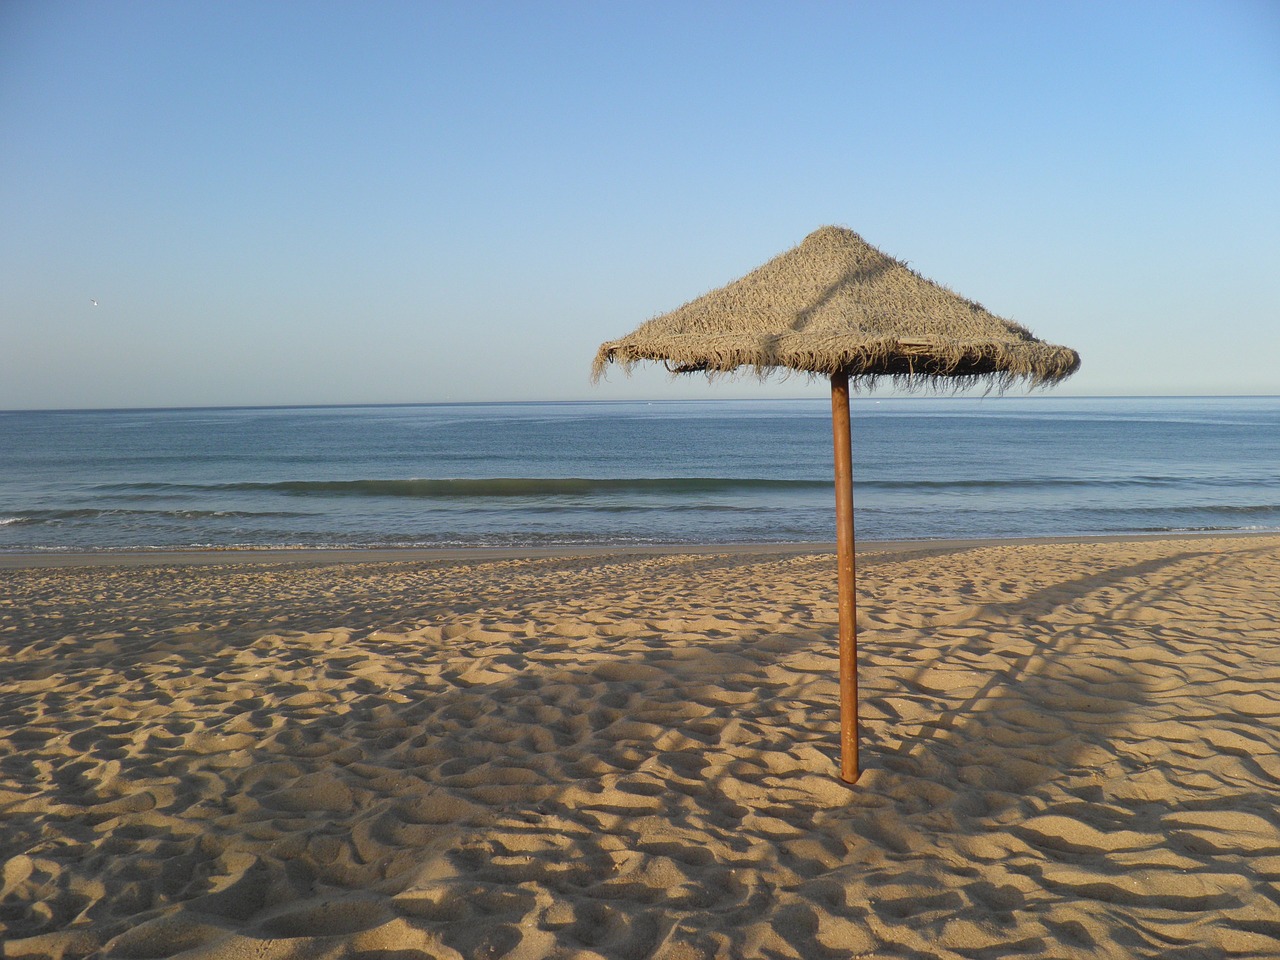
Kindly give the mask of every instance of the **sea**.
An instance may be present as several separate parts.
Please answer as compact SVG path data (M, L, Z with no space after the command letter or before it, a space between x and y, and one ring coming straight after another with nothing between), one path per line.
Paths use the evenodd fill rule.
M0 552L127 551L185 548L526 547L795 542L829 542L835 538L830 403L825 399L443 404L372 406L36 411L0 412ZM1035 396L854 398L852 407L856 533L860 541L1280 530L1280 398L1084 398Z

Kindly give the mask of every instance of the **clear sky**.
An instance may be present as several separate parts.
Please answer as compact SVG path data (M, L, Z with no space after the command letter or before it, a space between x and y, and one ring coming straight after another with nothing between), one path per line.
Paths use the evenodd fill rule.
M589 364L598 343L749 271L826 223L845 225L923 274L1082 354L1083 370L1058 391L1075 394L1280 394L1280 3L1270 0L1115 2L696 2L317 2L0 0L0 409L24 408L823 395L823 383L671 381L660 371L589 385Z

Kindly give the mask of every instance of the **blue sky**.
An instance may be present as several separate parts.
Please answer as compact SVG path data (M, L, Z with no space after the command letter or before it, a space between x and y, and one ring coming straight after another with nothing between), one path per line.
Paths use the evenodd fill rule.
M0 5L0 408L823 395L824 383L671 381L659 370L589 385L589 363L598 343L745 273L826 223L843 224L920 272L1082 354L1083 370L1059 392L1077 394L1280 394L1280 5L1270 0L1226 2L520 2L311 3L3 1Z

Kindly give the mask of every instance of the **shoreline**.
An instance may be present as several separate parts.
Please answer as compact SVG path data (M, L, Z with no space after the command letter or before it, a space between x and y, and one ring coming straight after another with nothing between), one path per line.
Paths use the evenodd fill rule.
M835 541L624 545L521 547L265 547L127 548L96 551L85 550L0 552L0 570L46 569L82 567L208 566L215 565L290 564L304 566L399 562L463 562L595 557L787 555L835 552ZM1158 532L1036 537L873 541L856 541L857 554L950 552L999 546L1035 546L1073 544L1103 544L1151 541L1266 538L1280 536L1280 531L1162 531Z

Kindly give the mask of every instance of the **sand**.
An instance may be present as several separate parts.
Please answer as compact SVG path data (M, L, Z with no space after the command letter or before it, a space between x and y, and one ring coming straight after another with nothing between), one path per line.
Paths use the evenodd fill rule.
M859 558L864 776L854 787L835 779L837 707L833 557L807 550L390 560L222 556L204 565L166 561L0 570L0 956L40 958L622 958L1133 958L1280 957L1280 537L866 548Z

